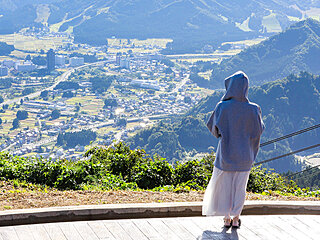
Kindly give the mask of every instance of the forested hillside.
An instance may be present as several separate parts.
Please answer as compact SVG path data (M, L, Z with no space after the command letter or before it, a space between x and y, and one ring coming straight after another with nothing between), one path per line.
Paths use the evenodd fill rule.
M251 47L244 50L238 54L230 58L223 61L218 65L214 65L210 81L207 85L212 88L223 88L223 79L231 74L237 69L242 70L247 73L250 78L252 84L259 85L265 82L271 81L283 78L292 73L297 73L300 71L307 71L314 74L320 74L320 68L319 60L320 50L320 22L308 18L307 20L296 23L283 32L271 37L257 45Z
M291 75L281 80L270 82L258 87L252 87L249 91L249 99L257 103L261 106L266 129L262 137L262 142L290 133L297 130L311 126L320 122L320 77L302 71L299 75ZM224 93L217 90L215 93L203 100L185 116L171 125L162 123L158 126L137 133L129 142L132 147L142 147L148 152L153 153L157 151L162 156L172 159L179 159L184 151L192 151L192 150L209 152L211 146L216 147L217 141L209 132L205 126L205 122ZM318 143L320 134L320 130L314 130L314 131L300 135L273 145L262 148L257 159L262 160L280 155L290 151ZM279 171L297 170L302 166L295 162L293 156L271 162L267 165Z

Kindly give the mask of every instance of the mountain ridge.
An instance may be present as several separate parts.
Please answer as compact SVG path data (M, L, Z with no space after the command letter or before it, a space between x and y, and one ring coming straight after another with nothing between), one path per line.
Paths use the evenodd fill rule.
M220 0L181 0L177 1L161 0L99 0L92 2L81 0L71 0L67 1L55 0L33 1L29 0L25 1L2 0L3 4L0 10L3 16L0 20L0 33L13 33L24 27L39 26L35 21L39 4L46 4L50 10L47 22L41 23L51 25L61 23L60 30L65 31L73 28L76 42L87 43L95 45L105 45L106 38L114 36L121 38L172 38L174 42L172 49L168 49L165 53L184 52L193 52L200 51L207 43L216 48L222 42L256 37L260 35L268 36L288 26L293 19L298 20L304 17L304 11L311 9L320 9L320 5L310 0L301 3L297 0L284 1L280 0L269 1L265 0L256 1L252 0L243 0L239 1L233 0L224 1ZM29 13L25 15L25 8L29 9ZM75 21L70 20L78 15Z
M235 70L240 69L247 73L252 84L255 85L259 85L265 82L272 81L283 78L292 73L297 73L301 71L307 71L314 74L320 74L320 66L317 59L320 54L320 22L311 19L307 19L291 26L286 30L269 38L258 44L250 47L235 55L228 59L222 61L219 65L215 65L208 85L213 88L223 88L223 79L232 74Z

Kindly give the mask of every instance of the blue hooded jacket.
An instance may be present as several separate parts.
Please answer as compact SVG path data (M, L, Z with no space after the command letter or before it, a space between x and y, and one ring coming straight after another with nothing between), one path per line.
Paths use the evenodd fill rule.
M257 155L260 143L260 137L264 129L264 126L261 115L261 109L257 104L249 102L248 97L248 90L249 80L245 73L239 71L225 79L226 92L219 103L218 103L207 124L207 126L212 134L218 138L220 138L216 153L216 157L214 165L221 170L226 171L249 171Z

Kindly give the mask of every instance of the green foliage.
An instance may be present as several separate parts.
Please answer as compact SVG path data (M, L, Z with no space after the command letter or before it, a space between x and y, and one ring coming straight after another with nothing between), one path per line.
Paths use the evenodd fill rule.
M181 184L186 183L189 187L196 186L196 189L200 187L206 187L211 177L213 169L213 165L214 159L213 154L211 154L204 158L199 161L200 160L192 160L184 162L180 162L176 163L175 170L175 176L174 180L175 184Z
M20 182L25 182L52 187L62 190L72 189L93 190L121 190L129 189L133 190L144 189L150 189L153 191L163 191L186 192L193 190L205 190L211 176L213 168L214 157L213 153L200 160L193 160L181 163L177 163L174 167L158 155L154 155L152 159L145 154L144 150L132 150L125 144L120 142L111 147L96 147L92 148L85 153L85 158L76 162L65 160L61 160L53 161L40 158L26 158L14 156L7 153L0 153L0 180L12 180ZM294 181L286 182L280 175L259 167L256 167L251 170L247 190L252 192L266 194L276 194L320 197L320 191L311 191L308 189L300 189Z
M74 95L72 91L67 91L63 93L62 96L64 98L70 98L74 97Z
M269 191L273 191L277 190L280 191L284 191L287 187L287 186L283 178L278 174L264 168L258 167L253 167L250 173L250 174L247 187L247 191L253 192L256 193L260 193L266 190Z
M59 160L55 162L48 160L33 158L26 158L14 157L6 153L0 153L0 178L5 179L16 179L33 183L45 185L63 190L68 189L91 189L93 184L98 184L103 190L118 189L127 189L127 186L134 188L135 184L126 184L121 178L106 172L105 166L98 162L93 162L89 160L81 160L77 162L73 162L65 160Z
M213 88L223 88L223 79L232 74L237 70L240 69L247 73L251 82L255 85L259 85L268 81L273 81L287 76L292 73L296 73L300 71L307 71L316 74L320 73L317 56L320 54L320 22L308 18L307 20L296 23L283 32L279 33L260 43L244 50L238 54L228 59L222 61L221 64L217 65L212 68L214 70L210 80L210 86Z
M312 189L320 189L320 169L318 168L310 169L310 165L306 167L307 172L303 172L295 175L290 178L291 179L295 182L296 182L299 187L304 188L308 187ZM285 177L288 175L293 174L290 171L282 175Z
M109 99L105 99L104 102L104 108L106 108L110 106L111 107L117 107L118 105L117 100L112 98L107 98Z
M47 64L47 62L46 57L39 55L38 56L34 56L32 59L32 63L34 63L36 65L42 66L46 66Z
M171 67L174 67L175 66L174 62L173 62L169 59L167 58L165 58L161 60L161 64L162 63L167 66L167 67L171 69Z
M51 113L51 119L53 119L53 120L58 118L62 115L61 114L60 110L56 109L54 109Z
M92 90L97 92L102 93L108 90L108 89L111 85L113 81L114 81L116 77L114 76L101 75L99 76L93 77L88 80L92 83Z
M2 78L0 82L0 87L1 89L5 89L10 88L15 81L13 78Z
M12 123L12 129L14 129L19 128L20 124L20 123L18 118L15 118Z
M63 81L59 83L54 89L70 90L76 90L80 88L79 84L77 82L67 81Z
M4 99L1 95L0 98L0 104L4 102Z
M57 145L69 148L72 148L78 145L80 145L84 146L90 144L91 141L95 141L97 136L97 134L91 130L81 130L83 131L75 132L67 132L59 133L58 137L57 138Z
M15 49L13 45L8 45L8 44L4 42L0 42L0 55L3 56L7 56Z
M48 98L48 93L50 93L46 90L42 91L41 90L40 97L44 99Z
M75 52L73 53L69 56L69 58L74 57L82 57L84 58L84 62L87 63L92 63L97 61L98 60L96 56L96 55L87 54L83 54ZM69 21L68 23L70 23ZM81 18L82 20L82 17Z
M156 187L172 184L173 180L173 174L174 174L172 166L163 158L158 157L160 156L155 155L153 161L149 159L141 164L136 166L133 170L134 174L135 173L133 177L133 181L136 182L139 187L145 189L152 189Z
M16 118L19 120L24 120L28 118L28 112L25 110L18 110L16 114Z
M26 88L22 90L22 95L24 96L32 93L36 91L35 90L34 88Z

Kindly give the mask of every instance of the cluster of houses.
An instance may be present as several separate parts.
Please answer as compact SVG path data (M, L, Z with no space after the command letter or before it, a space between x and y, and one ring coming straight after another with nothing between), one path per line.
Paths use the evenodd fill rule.
M38 128L36 127L37 128L29 129L24 129L24 130L19 132L16 136L12 138L8 138L5 143L4 143L0 145L0 149L2 150L6 148L11 145L14 145L19 148L19 155L24 155L22 154L30 153L33 149L29 147L30 148L20 148L21 147L25 144L29 144L34 142L40 139L40 132Z
M18 142L18 139L25 139L19 135L0 148L3 149L11 144L17 144L22 147L14 154L18 155L22 155L31 151L38 152L39 156L55 159L60 157L65 158L75 159L79 158L84 150L84 146L78 146L74 149L44 149L39 148L39 144L32 145L32 142L39 142L40 136L44 136L54 142L59 133L69 130L76 131L95 127L102 123L118 117L143 120L142 119L157 115L170 114L178 114L186 111L200 100L199 94L189 93L185 93L185 86L182 86L178 92L172 92L168 90L169 86L173 81L180 82L184 78L186 73L174 69L170 74L165 71L168 67L162 63L163 56L156 54L147 54L143 55L116 55L114 63L121 68L118 69L120 76L118 80L125 88L117 88L117 94L111 97L117 98L118 106L101 109L94 116L76 111L75 105L67 105L64 98L59 98L53 101L33 100L24 100L23 107L29 112L35 113L38 119L36 128L38 132L34 139L30 136L23 142ZM79 83L81 89L77 90L73 90L79 96L84 96L93 95L98 98L102 97L97 93L93 93L91 89L91 82L85 80ZM51 114L54 109L60 110L62 116L69 116L69 121L55 121L54 124L46 124L46 119L49 119ZM111 144L116 139L116 135L113 131L105 134L97 142L101 144ZM60 67L65 66L66 60L65 56L55 55L50 55L54 57L54 65ZM121 138L125 139L129 133L147 125L141 124L129 129L121 129ZM74 67L84 64L84 58L73 57L69 59L69 64ZM52 95L60 95L67 90L56 89L48 92ZM149 89L153 91L134 91L135 88ZM164 92L159 95L155 95L154 91L159 91ZM116 109L123 109L117 115ZM4 60L5 64L8 64L11 60ZM186 95L190 100L185 102ZM27 148L22 146L28 144ZM25 61L23 64L30 64ZM192 83L187 82L187 85Z

